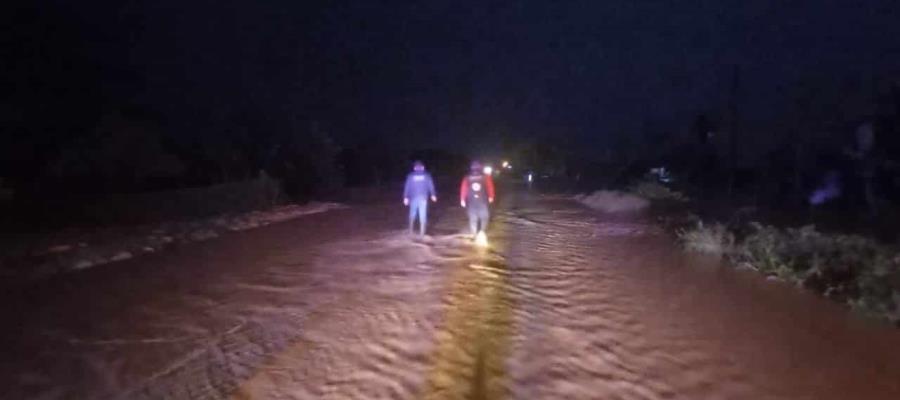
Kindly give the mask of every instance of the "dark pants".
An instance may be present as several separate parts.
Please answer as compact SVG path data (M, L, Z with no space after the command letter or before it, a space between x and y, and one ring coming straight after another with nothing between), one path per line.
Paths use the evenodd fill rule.
M480 231L485 231L488 225L489 218L490 216L488 202L480 201L475 201L467 204L467 212L470 228L472 235L476 234Z

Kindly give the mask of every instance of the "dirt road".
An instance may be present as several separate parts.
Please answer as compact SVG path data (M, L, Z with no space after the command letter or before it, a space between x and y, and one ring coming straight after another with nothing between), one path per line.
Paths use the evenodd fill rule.
M460 233L465 224L462 212L448 194L434 211L432 236L412 241L402 230L405 211L395 197L333 211L29 285L4 288L2 318L9 324L0 337L5 351L0 368L4 398L224 398L365 399L900 399L900 332L858 319L838 306L798 290L735 271L712 260L684 254L674 246L672 238L641 217L611 217L597 214L568 201L510 189L496 206L489 249L477 249Z

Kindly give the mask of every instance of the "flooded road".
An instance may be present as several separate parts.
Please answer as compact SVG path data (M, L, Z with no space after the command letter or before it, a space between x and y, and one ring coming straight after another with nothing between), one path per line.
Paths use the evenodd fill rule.
M359 399L900 399L900 331L858 319L840 307L798 290L723 266L714 260L683 254L669 236L643 218L602 216L568 201L508 189L496 208L489 249L476 248L460 233L465 224L462 212L447 195L434 212L435 225L429 238L412 240L401 231L406 214L393 195L371 205L357 205L114 265L104 266L28 286L12 286L4 290L2 316L11 326L0 335L5 352L0 368L4 398Z

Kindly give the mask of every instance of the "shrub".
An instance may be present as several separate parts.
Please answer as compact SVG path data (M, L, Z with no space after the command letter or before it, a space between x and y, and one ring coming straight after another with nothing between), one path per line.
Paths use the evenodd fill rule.
M747 266L769 276L774 276L848 305L860 313L886 320L894 324L900 324L900 257L895 249L878 243L871 239L856 235L826 234L819 231L812 226L784 229L752 223L747 234L735 244L735 236L722 224L708 226L698 223L697 227L677 233L686 250L728 256L735 265Z
M720 224L715 224L711 226L706 226L702 222L698 222L695 228L682 230L677 233L679 239L685 248L691 251L708 254L720 255L725 255L729 254L733 251L735 239L733 234L724 226Z
M774 227L751 223L751 233L747 235L738 247L736 253L732 255L734 260L740 264L757 270L767 275L773 275L786 280L792 275L788 272L792 270L791 261L787 255L787 237L783 232Z

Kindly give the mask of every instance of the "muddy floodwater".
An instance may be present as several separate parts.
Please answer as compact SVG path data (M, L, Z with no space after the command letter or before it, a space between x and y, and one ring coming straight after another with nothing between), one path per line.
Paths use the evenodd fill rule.
M721 265L717 260L682 253L671 237L641 216L603 216L566 200L506 187L495 210L488 249L476 248L462 233L466 218L449 195L431 212L434 224L428 237L414 240L403 233L405 210L393 196L143 257L27 284L6 283L3 289L0 378L4 398L244 399L900 399L900 331L852 315L842 307L795 288Z

